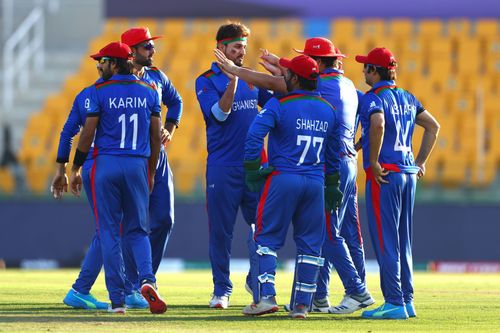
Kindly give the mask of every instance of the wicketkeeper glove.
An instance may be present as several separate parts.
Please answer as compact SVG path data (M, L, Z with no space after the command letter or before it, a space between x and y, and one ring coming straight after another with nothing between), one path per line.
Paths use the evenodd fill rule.
M338 209L340 206L342 201L343 195L339 188L340 184L340 178L338 172L331 175L326 175L325 180L325 190L324 194L325 200L325 208L329 213L334 209Z
M274 167L271 166L264 168L261 167L261 158L253 160L244 160L245 178L245 182L250 191L255 192L259 192L262 188L268 176L274 171Z

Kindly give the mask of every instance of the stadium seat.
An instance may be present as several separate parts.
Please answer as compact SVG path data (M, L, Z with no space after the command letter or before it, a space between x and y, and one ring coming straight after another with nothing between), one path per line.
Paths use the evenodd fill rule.
M331 27L330 32L331 30L331 39L337 44L345 44L341 50L346 49L349 42L355 42L356 38L355 37L357 33L357 24L355 20L350 18L340 18L332 20Z
M9 168L0 168L0 192L7 193L11 193L14 191L15 187L15 182L12 173Z
M451 19L453 20L449 20L447 24L446 23L447 35L451 38L470 38L471 32L471 24L470 20L466 19Z
M441 20L437 19L424 19L419 21L418 26L418 30L419 36L423 37L425 39L431 39L438 38L442 37L443 33L443 24Z
M474 27L474 35L482 39L488 40L492 38L493 37L498 36L499 30L498 20L496 19L478 19Z
M388 31L391 37L394 38L401 38L406 39L414 35L415 29L414 23L413 21L409 19L405 19L401 18L402 19L393 19L389 21L389 27Z

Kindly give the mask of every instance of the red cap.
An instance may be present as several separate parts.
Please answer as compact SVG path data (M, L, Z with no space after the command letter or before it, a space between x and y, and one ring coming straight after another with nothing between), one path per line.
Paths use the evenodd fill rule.
M279 63L281 66L289 69L296 74L306 79L311 80L316 80L319 75L319 69L316 61L308 56L304 55L300 55L290 60L285 58L280 58Z
M397 67L397 63L395 58L391 52L391 51L386 48L375 48L370 51L367 56L356 55L355 60L360 63L373 65L390 69L393 69Z
M113 42L108 44L104 47L97 53L92 55L90 55L90 57L96 60L97 60L103 57L121 58L125 59L129 59L131 56L131 51L130 47L126 44L119 42Z
M131 47L141 43L145 41L152 40L154 40L163 37L161 36L151 36L149 29L146 27L136 27L128 30L124 32L121 36L121 41Z
M306 40L304 50L293 49L297 52L310 56L325 57L346 57L346 55L342 54L339 49L335 47L333 43L329 40L325 38L317 37L313 37L315 38L310 38Z

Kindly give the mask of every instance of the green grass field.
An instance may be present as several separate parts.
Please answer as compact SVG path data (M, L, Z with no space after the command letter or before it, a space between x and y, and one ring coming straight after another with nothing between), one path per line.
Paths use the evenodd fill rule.
M282 309L276 314L254 318L246 317L241 314L242 307L250 302L250 297L244 290L244 273L233 274L234 291L229 310L212 310L207 307L211 291L211 276L209 271L191 271L183 273L163 273L158 276L159 290L170 306L164 315L152 315L146 310L129 310L126 315L114 315L103 312L70 309L61 302L77 275L77 270L37 271L5 270L0 272L0 332L183 332L327 332L500 332L500 274L451 274L417 273L415 277L415 303L418 317L403 321L377 321L360 319L360 312L350 315L338 316L322 314L311 314L306 321L291 320ZM281 305L288 301L292 275L279 271L277 278L278 301ZM382 301L377 274L369 274L368 285L379 306ZM103 301L107 298L102 273L93 290L94 295ZM331 299L335 304L341 300L340 281L333 277Z

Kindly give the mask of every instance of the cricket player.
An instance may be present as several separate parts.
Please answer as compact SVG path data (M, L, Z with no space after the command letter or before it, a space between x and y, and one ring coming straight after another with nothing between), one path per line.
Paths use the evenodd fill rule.
M225 72L214 62L209 70L199 76L196 81L196 93L206 125L207 147L208 152L206 176L206 187L207 210L209 225L209 254L212 270L214 289L209 305L212 308L224 309L228 307L233 286L230 280L230 267L231 243L238 209L241 208L243 216L249 226L255 223L256 208L258 201L258 193L250 191L245 184L243 163L244 149L244 138L252 121L258 113L258 106L263 106L271 96L269 92L258 88L239 79L235 76ZM236 64L242 66L246 52L247 38L250 33L249 29L241 23L231 22L219 27L216 37L217 48ZM253 249L253 240L251 230L249 236L249 247ZM251 256L256 252L250 250Z
M57 166L56 173L52 182L51 190L56 199L61 198L64 192L67 192L68 181L66 171L66 165L69 159L73 138L78 134L86 119L86 109L90 102L91 93L95 85L93 85L82 90L76 97L65 124L61 132L57 156ZM74 308L93 310L108 310L108 303L97 301L90 291L102 267L102 255L101 248L96 227L96 232L83 261L79 276L66 295L63 301L65 304ZM150 306L134 286L130 283L131 277L126 274L125 293L125 304L127 308L147 308ZM93 147L91 147L87 158L82 167L82 179L85 192L91 208L94 207L91 191L90 178L90 171L94 162L93 151ZM97 69L100 77L95 84L106 82L112 75L111 71L104 73L102 67L106 64L107 58L96 58L97 64ZM131 254L125 252L123 255L126 262L133 261L133 257L129 260L125 259ZM136 279L137 272L131 278ZM135 262L132 268L135 269Z
M413 300L412 259L412 244L413 213L417 178L425 175L425 164L435 144L440 126L435 119L412 94L396 86L396 74L397 62L391 51L385 48L374 48L365 56L356 56L356 61L364 64L364 72L366 83L372 87L361 99L360 116L362 127L363 164L366 174L366 196L368 221L370 233L380 270L381 287L385 303L376 309L364 311L362 317L370 319L405 319L416 316ZM415 160L412 150L412 138L415 124L424 127L424 133L420 150Z
M311 57L317 61L320 73L317 88L323 98L335 107L335 156L334 167L336 171L333 176L339 178L341 186L335 201L341 203L339 209L334 209L331 214L327 214L327 230L323 253L325 260L325 265L321 268L317 291L313 300L312 311L317 312L340 314L347 314L373 304L374 300L366 289L364 253L359 225L356 182L357 172L356 152L354 148L354 140L358 101L358 94L352 82L343 75L341 59L345 57L327 38L315 37L306 40L304 50L295 50ZM276 92L281 93L287 88L278 68L279 58L272 54L266 53L262 56L265 67L277 75L273 76L234 66L221 52L215 50L215 54L221 66L226 70L262 88L272 89ZM331 308L328 297L328 288L332 264L336 268L345 289L345 294L341 303L337 306ZM285 310L290 310L290 306L285 306Z
M136 27L127 30L121 36L121 42L127 44L132 50L133 73L142 80L156 87L162 102L167 108L166 118L162 130L162 143L167 144L172 140L175 130L179 126L182 114L183 106L182 98L164 72L157 68L152 66L155 52L154 41L162 36L152 36L147 27ZM174 225L174 194L173 175L167 158L167 154L163 144L161 145L159 159L155 175L155 185L149 199L149 235L152 253L153 273L157 273L159 267ZM125 266L133 269L126 276L137 276L137 270L133 268L133 259ZM138 282L137 277L134 281Z
M156 88L140 80L132 74L132 66L128 59L132 51L125 43L115 42L107 45L91 58L103 60L103 72L112 72L113 76L108 81L94 85L87 111L87 115L73 163L70 181L70 187L73 194L79 195L81 188L81 167L85 161L93 140L95 160L91 172L91 190L94 206L93 208L101 246L106 279L106 284L111 302L110 313L125 313L124 273L121 240L130 245L139 273L141 284L141 294L146 298L152 313L162 313L166 311L166 305L156 290L156 281L152 270L151 249L146 227L149 194L154 185L154 179L161 142L160 101Z
M258 208L255 236L258 258L256 266L251 268L258 273L251 275L256 281L254 290L254 302L243 309L244 315L261 315L278 311L275 284L277 260L277 251L283 246L290 222L294 225L293 232L297 248L296 271L293 289L290 317L302 319L306 318L315 291L319 269L324 263L321 252L325 234L325 207L329 210L333 209L335 193L339 191L338 177L333 177L333 160L334 108L316 92L319 70L316 61L304 54L290 60L282 58L279 63L283 67L288 69L285 80L289 94L269 101L250 127L245 144L245 167L247 183L255 183L265 179L270 170L274 170L265 182ZM268 134L269 168L265 170L261 169L259 153Z
M357 173L357 166L356 151L354 147L355 132L358 103L358 94L351 80L344 76L341 59L346 57L334 45L329 39L318 37L306 39L304 49L295 51L309 56L316 60L321 74L318 83L318 90L323 98L335 107L335 158L334 168L337 172L333 175L340 178L340 190L343 195L342 202L338 210L334 209L331 214L327 214L327 232L322 254L325 259L325 264L320 270L318 281L318 287L314 297L313 306L313 311L337 314L348 314L373 304L375 301L367 290L365 283L365 271L364 252L359 222L356 181ZM338 306L330 307L328 296L328 289L332 264L337 272L343 284L345 291L344 297Z

